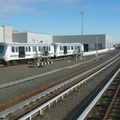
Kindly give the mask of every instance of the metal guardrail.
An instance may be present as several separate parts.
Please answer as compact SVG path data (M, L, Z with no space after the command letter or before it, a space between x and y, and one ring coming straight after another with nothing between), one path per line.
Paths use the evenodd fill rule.
M94 99L88 106L84 111L79 117L77 120L84 120L87 115L93 107L97 102L99 99L103 94L111 83L119 72L120 72L120 67L118 70L109 81L99 93Z
M60 98L62 98L71 91L75 89L75 88L79 86L88 80L92 77L99 73L100 72L104 69L108 67L108 66L112 64L119 59L120 59L120 57L118 58L109 64L98 71L88 77L82 81L68 89L62 93L58 95L52 99L48 101L44 104L30 112L24 116L17 120L26 120L28 118L31 120L31 116L38 112L42 113L42 109L48 106L50 107L51 103L55 102ZM94 101L93 100L92 105L88 106L88 107L87 111L91 110L89 109L92 108L93 103L95 103L95 102L98 98L95 98L95 101ZM82 116L82 118L77 118L79 119L77 120L84 120L82 119L85 115L87 113L83 113ZM100 94L102 94L101 92Z

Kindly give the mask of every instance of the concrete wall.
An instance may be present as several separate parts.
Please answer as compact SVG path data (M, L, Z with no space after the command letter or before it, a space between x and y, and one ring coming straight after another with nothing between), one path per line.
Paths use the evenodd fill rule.
M14 33L13 34L13 42L26 43L52 43L52 36L39 34L33 33L22 33L16 32Z
M15 32L17 33L13 33L13 42L23 43L27 43L27 33L19 33Z
M103 34L97 34L95 35L82 35L84 36L78 35L73 35L59 36L53 36L53 42L57 42L57 43L61 42L65 43L66 42L67 43L78 42L88 45L89 49L88 47L88 51L93 50L97 49L96 48L96 44L98 43L99 48L102 49L106 48L106 37L105 36L107 35Z
M40 34L32 33L28 33L27 36L27 42L30 43L52 43L52 36Z
M114 44L113 39L111 36L106 35L106 48L112 48Z
M12 42L12 27L2 26L4 27L0 27L0 42Z
M0 42L4 42L3 29L3 27L0 27Z
M12 27L10 27L4 26L3 28L4 40L6 42L12 42Z
M70 35L58 36L42 35L44 34L31 33L25 32L27 33L14 32L12 31L12 27L2 26L4 27L0 27L0 42L11 42L28 43L53 43L51 42L58 43L78 43L78 42L82 43L88 47L88 51L95 50L97 45L96 45L98 42L98 47L99 49L112 48L114 43L113 44L113 39L112 37L105 34L86 35L80 36L82 35Z

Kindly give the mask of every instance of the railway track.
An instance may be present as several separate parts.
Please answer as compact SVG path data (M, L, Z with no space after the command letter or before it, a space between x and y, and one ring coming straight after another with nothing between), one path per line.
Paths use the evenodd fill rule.
M96 59L94 57L93 59L80 63L66 67L53 70L52 70L48 72L37 75L32 76L25 78L10 82L2 84L0 84L0 89L7 88L5 87L10 87L16 85L29 81L31 81L35 79L37 79L44 76L55 73L56 72L63 71L61 70L71 69L75 67L80 66L82 64L84 64L92 61ZM96 64L96 66L102 63L102 62L98 64ZM28 66L31 67L36 67L34 66ZM100 57L103 55L99 56ZM90 69L89 67L88 69ZM87 70L87 69L86 68L86 70Z
M98 65L98 63L96 66L92 67L92 70L90 70L91 68L88 70L87 68L87 71L90 71L86 73L86 70L78 73L74 75L70 76L70 77L65 79L61 82L59 82L59 84L61 83L61 84L62 85L55 84L53 85L58 85L58 87L50 90L48 90L49 92L46 93L52 93L52 97L51 94L48 95L47 98L47 99L42 96L45 96L46 98L45 93L41 96L39 94L36 99L34 99L32 100L36 102L35 103L31 102L24 103L25 108L27 106L26 110L24 111L20 110L22 109L19 109L19 111L22 111L22 112L17 115L15 114L18 113L18 111L15 113L14 111L16 111L11 109L11 114L10 112L6 113L6 112L8 109L6 111L2 111L0 114L1 119L4 118L10 117L8 118L13 119L18 119L23 116L26 118L20 118L22 119L31 118L32 115L35 114L33 111L35 110L37 114L38 111L42 114L44 108L52 106L51 105L51 104L58 101L58 99L62 98L63 100L64 96L65 95L69 93L69 92L74 90L75 89L79 86L80 86L90 79L92 78L90 77L92 77L100 72L111 64L112 64L113 59L115 59L115 62L118 58L119 60L119 53L118 55L110 60L108 60L105 64L104 62L101 66L101 64ZM80 79L81 76L88 74L88 73L90 74L86 76L88 77L83 78L83 77ZM32 106L34 105L35 106L31 108L28 108L28 104ZM27 115L27 118L25 114L29 114L29 111L31 114L31 116ZM62 83L63 81L67 82L66 81L66 80L70 82L65 83ZM45 89L47 90L47 89L48 88L53 86L50 86ZM36 111L36 109L38 109L39 107L39 110ZM61 86L65 86L66 87L61 87ZM5 107L6 106L2 107L5 108ZM42 108L40 107L41 105L42 107ZM30 111L32 111L32 113L31 113ZM26 99L25 97L24 99ZM29 101L28 99L27 101ZM39 105L38 103L39 101ZM44 106L43 104L44 102ZM20 105L18 106L20 107ZM16 105L15 108L16 109ZM23 108L23 105L22 106Z
M93 100L87 107L79 117L77 120L84 120L82 119L87 120L119 120L120 118L120 67L118 70L113 76L107 83L103 88L96 96Z

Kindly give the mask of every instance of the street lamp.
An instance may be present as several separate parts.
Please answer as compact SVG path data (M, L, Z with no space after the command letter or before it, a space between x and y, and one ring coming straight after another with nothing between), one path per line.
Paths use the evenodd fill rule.
M81 11L81 42L83 45L83 17L84 11Z

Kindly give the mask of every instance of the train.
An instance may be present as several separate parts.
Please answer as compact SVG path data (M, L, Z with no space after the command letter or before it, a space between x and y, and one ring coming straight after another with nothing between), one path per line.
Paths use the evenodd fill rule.
M44 58L49 56L51 58L57 58L67 56L71 56L75 54L76 53L80 54L81 56L84 52L84 49L83 44L79 43L53 43L49 44L45 43L47 44L41 43L9 43L1 42L0 45L0 61L3 62L3 61L7 63L7 62L11 61L26 60L34 59L37 55L37 57L41 57Z

